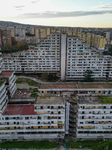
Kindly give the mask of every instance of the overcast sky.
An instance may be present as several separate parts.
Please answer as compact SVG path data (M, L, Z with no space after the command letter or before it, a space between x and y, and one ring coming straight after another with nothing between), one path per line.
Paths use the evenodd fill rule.
M81 27L112 27L112 0L63 0L0 0L0 20L7 21L11 21L23 23L28 24L40 25L57 26L62 26Z

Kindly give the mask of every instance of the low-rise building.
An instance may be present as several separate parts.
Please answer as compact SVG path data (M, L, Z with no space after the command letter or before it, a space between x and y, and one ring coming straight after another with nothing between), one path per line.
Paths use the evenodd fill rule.
M83 97L82 100L82 102L77 104L77 120L76 127L77 125L76 134L76 138L79 139L90 139L99 138L106 139L112 138L112 105L110 101L110 104L106 104L104 101L103 104L99 103L97 99L99 98L95 97ZM88 100L86 104L85 102L85 98L86 99ZM103 97L101 97L101 100L103 100ZM108 98L106 99L110 99L112 98ZM80 100L80 97L79 98Z
M65 103L63 98L59 97L38 97L34 104L30 105L26 104L22 105L16 104L8 104L3 113L0 117L0 139L48 139L61 138L63 139L65 135Z

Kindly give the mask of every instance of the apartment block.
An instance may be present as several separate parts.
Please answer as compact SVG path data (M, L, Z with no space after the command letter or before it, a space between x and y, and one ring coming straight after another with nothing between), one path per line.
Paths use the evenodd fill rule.
M67 40L67 59L66 74L66 78L67 80L72 79L83 79L84 75L84 72L87 70L92 70L93 72L93 78L95 79L99 79L101 78L105 80L107 77L110 78L112 77L111 72L112 72L111 61L111 56L103 56L102 53L96 52L98 51L90 47L90 46L82 42L83 41L78 39L80 38L76 37L68 37Z
M39 29L37 28L35 28L35 36L39 38Z
M40 30L40 38L46 38L47 34L47 29L43 29L45 28L41 29Z
M62 138L63 140L65 133L65 103L63 99L63 98L58 97L54 97L46 98L38 97L35 103L35 104L30 105L14 104L8 104L7 106L0 117L0 139L21 139L19 140L28 139L47 139Z
M40 94L40 95L45 96L51 96L49 95L58 96L66 96L70 97L70 95L83 96L111 96L112 94L112 87L110 82L110 84L106 83L96 83L98 82L90 83L86 82L84 83L80 83L80 82L75 84L73 83L53 83L53 84L51 83L41 84L39 89L38 90Z
M78 104L78 109L77 126L77 130L76 134L78 139L85 139L102 138L106 139L112 138L112 124L111 126L112 118L112 104L99 104L93 103L95 104L91 104L87 103L89 104Z
M1 47L6 45L7 44L11 46L12 45L11 40L11 35L10 30L4 30L0 29L0 45Z
M94 46L102 50L104 50L105 46L106 38L105 38L102 36L95 35L94 44Z
M15 37L15 34L14 29L10 29L11 33L11 37Z
M26 51L20 52L21 53L16 53L11 56L3 56L4 61L3 59L4 65L3 70L9 70L17 72L27 72L25 73L34 72L32 73L39 72L53 72L55 73L60 72L60 38L61 38L59 33L52 33L52 34L48 36L44 39L41 42L38 46L33 49L32 48Z
M19 27L15 27L14 30L15 36L19 37L17 36L24 37L25 37L26 33L25 35L25 28Z
M8 100L6 86L5 84L6 82L2 80L2 82L0 79L0 117L5 108L7 104Z
M51 33L51 34L46 37L47 38L41 39L40 45L39 43L38 46L31 48L26 51L20 52L11 55L5 56L4 54L3 59L3 70L9 70L14 71L17 73L23 72L28 73L34 73L51 72L58 73L59 76L61 76L61 80L83 80L84 76L84 72L87 70L92 70L93 72L93 77L96 81L97 80L103 79L102 80L112 79L112 61L111 56L107 55L105 57L102 53L102 50L98 50L95 48L90 47L90 45L86 44L85 43L81 33L81 39L80 39L76 36L68 36L65 34L55 33Z
M16 90L16 82L15 84L16 78L13 71L2 71L0 74L0 80L3 80L7 82L5 82L6 84L6 88L7 86L6 91L7 89L7 94L9 97L9 98L13 96Z
M2 53L0 53L0 54L0 74L2 71L3 64Z
M48 26L47 28L47 35L50 35L51 31L51 30Z

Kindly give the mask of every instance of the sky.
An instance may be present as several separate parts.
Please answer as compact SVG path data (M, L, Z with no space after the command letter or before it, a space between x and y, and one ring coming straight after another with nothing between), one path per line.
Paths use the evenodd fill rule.
M20 23L36 25L55 26L61 26L80 27L103 27L107 28L108 27L112 27L112 0L0 0L0 21L11 21Z

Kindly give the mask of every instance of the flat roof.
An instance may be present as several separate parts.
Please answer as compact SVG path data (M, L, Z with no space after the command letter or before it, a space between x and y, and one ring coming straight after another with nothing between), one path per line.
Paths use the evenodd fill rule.
M16 99L27 98L33 98L29 95L31 95L31 92L27 91L16 91L13 96L12 99Z
M3 58L11 58L11 56L3 56Z
M50 97L40 96L42 97L37 97L37 99L35 103L38 104L63 104L64 102L64 101L63 97Z
M36 112L34 112L34 105L19 105L15 104L17 105L12 105L8 104L4 111L2 115L36 115Z
M0 75L9 76L14 72L12 71L2 71Z
M84 84L82 82L82 87L85 88L92 88L105 89L112 88L112 83L98 83Z
M112 97L104 96L79 96L77 102L80 104L112 104Z
M51 83L47 84L49 83L43 84L40 85L40 89L107 89L112 88L112 83L111 82L103 83L95 83L97 82L89 83L85 83L81 82L83 83L75 83L77 84L73 83L54 83L56 84Z
M51 84L53 83L49 84L41 84L40 89L65 89L69 88L67 89L76 88L76 84L65 84L67 83L61 84L62 83L58 84L60 83L56 84Z

